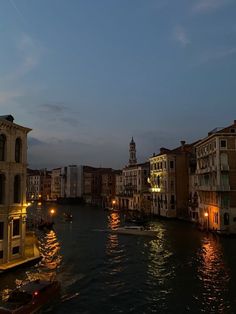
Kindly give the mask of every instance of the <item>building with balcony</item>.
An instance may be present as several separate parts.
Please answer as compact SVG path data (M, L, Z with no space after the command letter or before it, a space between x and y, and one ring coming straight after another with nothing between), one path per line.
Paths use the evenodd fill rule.
M149 162L143 163L137 163L136 152L136 146L134 141L132 137L129 150L130 155L129 160L129 165L123 168L122 173L122 177L121 181L123 185L120 193L118 198L119 208L123 209L136 210L141 210L142 198L142 193L149 193L149 184L147 180L149 176Z
M189 187L189 167L194 148L193 144L186 144L185 141L181 141L181 146L171 150L162 147L158 155L153 155L150 159L150 176L149 181L151 186L152 202L151 210L154 215L159 215L164 217L173 218L175 217L187 219L188 215Z
M14 118L10 115L5 116L0 116L0 270L6 269L18 264L23 263L35 257L34 244L30 248L28 245L28 241L26 231L26 188L27 154L27 134L31 129L24 127L14 123Z
M198 202L199 204L198 209L199 221L202 226L207 229L214 230L225 233L236 233L236 119L233 124L224 128L217 128L208 133L208 136L196 144L196 151L197 165L196 172L197 180Z
M28 201L36 201L38 200L43 201L41 200L46 201L51 199L51 172L46 169L35 170L33 169L27 169L27 190L26 197Z

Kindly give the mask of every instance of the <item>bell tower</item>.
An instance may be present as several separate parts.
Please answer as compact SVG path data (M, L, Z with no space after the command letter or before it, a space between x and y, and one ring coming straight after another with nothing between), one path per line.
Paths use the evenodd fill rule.
M136 153L136 145L133 139L133 136L129 145L130 148L129 149L130 158L129 159L129 165L135 165L137 164Z

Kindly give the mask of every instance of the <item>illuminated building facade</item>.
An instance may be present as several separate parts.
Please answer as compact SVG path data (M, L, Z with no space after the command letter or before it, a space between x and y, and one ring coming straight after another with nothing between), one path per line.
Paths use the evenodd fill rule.
M130 153L129 161L129 165L123 168L122 173L122 179L121 179L123 186L120 192L118 199L119 204L119 208L125 209L136 210L141 210L142 205L143 193L149 193L149 184L147 180L149 176L149 162L143 163L137 163L136 154L136 146L134 141L132 137L129 147L129 155Z
M26 223L26 177L27 155L27 135L30 129L13 123L14 119L11 115L6 116L0 116L0 266L10 262L25 258Z
M199 208L199 221L202 226L207 229L214 230L225 233L236 233L236 119L233 124L224 128L217 128L210 132L209 132L207 137L196 144L196 149L197 167L196 171Z
M188 216L189 181L189 166L193 149L193 145L185 144L185 141L181 141L181 146L171 150L161 147L159 155L154 155L149 159L150 163L150 175L149 182L151 186L152 200L151 212L155 215L158 215L170 218L176 217L183 218L187 218Z

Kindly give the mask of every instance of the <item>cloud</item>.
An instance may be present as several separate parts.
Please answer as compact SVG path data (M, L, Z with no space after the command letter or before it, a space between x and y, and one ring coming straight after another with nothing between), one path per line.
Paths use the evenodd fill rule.
M193 12L198 13L203 13L212 11L220 8L229 4L233 2L232 0L198 0L196 4L192 7Z
M23 91L19 90L8 90L6 91L0 91L0 104L4 104L8 102L10 102L16 98L21 96L23 95Z
M235 54L236 52L236 47L223 47L209 51L205 51L204 54L203 52L199 59L194 65L194 66L198 66L209 62L218 60L223 59L230 56Z
M35 117L35 113L36 111L36 116L45 122L50 122L50 126L57 124L61 127L61 124L66 124L69 126L77 126L78 124L78 113L73 110L72 110L62 102L51 102L53 103L49 103L41 104L36 106L30 107L29 108L28 112Z
M36 146L45 145L46 143L34 137L28 137L28 143L29 147Z
M185 29L181 26L176 26L173 33L174 39L174 40L178 42L183 46L185 46L189 44L190 42L190 40Z
M17 51L19 56L20 62L13 71L10 72L4 79L5 83L7 81L9 82L16 81L20 79L37 67L39 65L41 58L45 51L45 49L41 44L41 43L33 39L32 37L25 33L21 33L18 40L17 39L16 47L16 51Z
M107 143L106 140L103 144L90 141L88 142L79 141L68 138L63 140L60 138L48 138L47 141L42 142L36 138L29 138L28 160L30 168L48 168L50 169L65 166L71 164L78 164L109 167L120 167L122 162L120 162L126 158L124 151L115 143Z

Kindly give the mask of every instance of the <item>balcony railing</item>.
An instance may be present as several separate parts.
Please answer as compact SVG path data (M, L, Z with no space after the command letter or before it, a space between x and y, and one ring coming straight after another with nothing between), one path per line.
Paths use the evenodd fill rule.
M198 185L197 188L198 190L207 191L230 191L230 186L228 185L213 185L215 186L211 185L213 186L207 185Z

